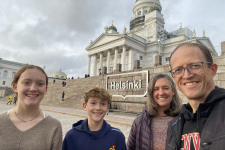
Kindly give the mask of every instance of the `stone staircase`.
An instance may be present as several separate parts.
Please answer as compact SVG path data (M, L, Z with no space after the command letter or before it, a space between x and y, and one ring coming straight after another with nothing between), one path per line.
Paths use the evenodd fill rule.
M69 80L66 81L66 86L64 87L62 87L62 82L55 82L55 84L51 83L49 83L48 87L48 91L45 96L41 103L41 105L56 106L63 107L67 107L79 109L83 109L82 104L84 100L84 92L90 88L98 84L98 76L93 76L95 77L81 78L77 79ZM64 101L62 101L62 93L64 90L65 95L64 97Z

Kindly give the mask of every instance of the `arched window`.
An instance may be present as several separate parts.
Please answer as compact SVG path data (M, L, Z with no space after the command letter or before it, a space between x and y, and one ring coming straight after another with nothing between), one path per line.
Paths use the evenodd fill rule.
M64 78L64 76L61 76L61 78Z
M3 76L3 78L7 78L8 72L9 71L5 70Z
M58 78L58 75L54 76L57 78Z
M14 78L15 74L15 72L12 73L12 78Z

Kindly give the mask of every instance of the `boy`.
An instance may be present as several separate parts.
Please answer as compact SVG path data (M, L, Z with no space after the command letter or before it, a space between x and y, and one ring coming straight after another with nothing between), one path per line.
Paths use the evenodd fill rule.
M63 150L126 150L125 138L123 134L119 129L111 127L103 118L109 109L110 106L111 96L104 88L97 86L96 86L86 91L84 97L85 101L83 104L83 108L86 112L87 110L88 117L87 119L78 121L77 123L73 124L73 128L69 131L67 133L64 139L63 144Z

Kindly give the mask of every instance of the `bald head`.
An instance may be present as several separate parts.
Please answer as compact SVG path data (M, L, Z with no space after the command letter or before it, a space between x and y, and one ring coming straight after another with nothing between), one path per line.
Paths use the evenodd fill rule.
M175 48L175 49L171 54L169 64L170 62L170 67L172 68L171 64L171 60L174 58L172 58L174 53L179 49L180 50L182 50L182 47L186 46L189 47L196 47L200 50L204 57L206 61L211 63L211 64L213 63L213 59L211 53L208 48L203 45L202 45L195 43L183 43L179 45ZM209 64L208 64L209 66L211 65Z

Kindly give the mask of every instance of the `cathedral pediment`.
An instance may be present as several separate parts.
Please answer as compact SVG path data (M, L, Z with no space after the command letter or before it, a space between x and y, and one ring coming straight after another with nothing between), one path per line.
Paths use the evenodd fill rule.
M201 37L203 38L198 38L198 41L202 43L201 44L205 45L207 47L211 50L211 54L212 53L218 54L217 53L211 41L208 37Z
M119 39L123 37L123 35L113 34L103 34L99 37L89 45L86 49L87 50L91 49L98 46L110 43L111 42Z

